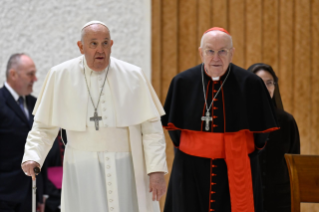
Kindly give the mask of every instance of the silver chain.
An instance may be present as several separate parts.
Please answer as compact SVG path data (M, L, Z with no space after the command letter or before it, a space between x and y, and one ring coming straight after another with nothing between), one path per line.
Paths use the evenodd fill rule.
M83 65L85 78L87 87L91 100L92 103L95 109L96 112L97 108L96 106L96 109L91 95L89 89L86 76L85 71L84 58L83 60ZM99 105L101 95L105 84L109 69L110 65L110 60L109 63L106 75L104 80L103 87L102 87L100 95L97 106ZM65 147L66 145L66 144L63 138L62 132L62 128L60 128L60 132L61 140L64 145Z
M209 107L207 109L207 104L206 95L204 83L204 71L203 69L204 65L202 62L201 71L202 81L203 91L206 108L206 110L208 113L211 108L213 103L213 102L216 98L220 91L227 79L229 75L230 71L230 64L229 67L228 72L224 81L214 96L211 103Z
M88 92L92 103L95 110L96 112L100 101L102 92L103 92L104 86L106 81L110 66L111 61L110 60L112 59L109 59L109 64L107 68L107 70L103 84L103 86L102 86L98 101L96 108L94 103L89 89L87 80L85 71L84 58L83 60L84 74L87 87Z

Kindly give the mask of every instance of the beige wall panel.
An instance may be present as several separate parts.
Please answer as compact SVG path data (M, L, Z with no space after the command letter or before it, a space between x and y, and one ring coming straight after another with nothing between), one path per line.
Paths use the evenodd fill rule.
M161 65L162 71L161 79L162 81L162 92L161 99L164 104L167 93L171 80L177 73L178 43L178 0L162 0L162 4L163 9L162 20L163 27L162 36L162 67Z
M310 97L311 93L310 81L311 59L310 51L311 53L310 38L310 2L307 0L295 0L295 37L294 44L295 48L294 57L294 81L293 86L294 98L293 102L294 106L293 114L298 124L301 140L301 154L308 154L310 151L310 131L311 127L310 122L311 113L310 115L311 99Z
M198 0L197 21L198 19L197 27L198 25L197 32L197 45L199 48L200 44L200 41L203 34L206 30L212 27L211 20L211 1L203 0ZM198 53L197 54L197 62L198 64L202 62Z
M228 27L228 5L226 0L212 0L212 25L215 27L221 27L227 29L225 30L229 30Z
M152 71L151 75L152 79L152 84L156 92L159 97L161 96L161 49L162 45L161 41L162 36L161 25L162 27L161 20L161 11L162 13L161 6L161 0L152 0L152 29L151 27L152 33L152 47L151 51L152 55L151 54L152 62Z
M311 150L310 154L319 154L319 83L318 85L319 79L319 23L319 15L318 11L319 5L319 0L312 0L312 6L311 4L312 13L311 11L312 16L311 37L312 42L311 46L312 50L312 64L311 73L312 77L311 86L312 84L311 95L312 99L311 108ZM309 211L319 211L319 204L311 204Z
M294 74L293 70L294 66L293 62L294 54L294 23L293 25L294 17L294 6L293 1L279 0L279 12L280 10L279 17L279 64L278 73L280 89L282 99L284 108L287 112L292 113L293 111L293 82Z
M319 204L317 203L301 203L301 212L319 212Z
M312 87L311 92L311 96L312 100L311 105L311 154L319 154L319 82L319 35L319 15L318 11L319 5L319 0L312 0L312 6L311 4L312 11L311 13L312 15L311 37L312 42L311 46L312 50L312 55L311 62L312 60L311 75L311 83ZM319 212L319 207L318 210Z
M278 33L279 29L278 22L278 0L265 0L267 1L263 1L263 15L262 20L263 18L262 24L263 22L262 37L262 62L271 65L276 73L279 74L280 70L278 70L279 50L279 38Z
M179 17L178 32L179 38L184 38L178 40L178 72L181 72L190 68L196 65L197 63L198 42L197 37L197 0L190 0L184 1L180 4L179 9Z
M228 26L230 34L232 35L233 43L235 50L234 56L232 62L237 65L241 67L245 67L245 51L246 47L245 42L245 24L244 26L245 20L245 0L229 0L229 26Z
M162 64L161 66L162 70L161 81L162 79L161 99L164 105L164 103L171 80L178 72L177 71L178 63L177 65L178 51L178 16L178 0L162 0L162 23L163 27L162 36ZM171 171L172 163L174 157L173 146L171 141L166 131L165 133L167 148L166 147L167 160L169 172ZM162 210L164 205L166 196L165 196L160 200ZM165 176L165 177L168 186L170 173Z
M245 64L245 68L247 68L254 63L261 62L262 58L261 59L262 45L262 1L260 0L246 0L246 17L245 21L246 47L245 57L246 61Z

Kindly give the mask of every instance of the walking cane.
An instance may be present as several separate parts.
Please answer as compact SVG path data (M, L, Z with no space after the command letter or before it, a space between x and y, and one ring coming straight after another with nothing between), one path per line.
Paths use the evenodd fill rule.
M36 183L36 178L33 180L32 178L32 212L36 212L36 188L37 190ZM40 173L40 169L39 167L35 167L34 170L35 176Z

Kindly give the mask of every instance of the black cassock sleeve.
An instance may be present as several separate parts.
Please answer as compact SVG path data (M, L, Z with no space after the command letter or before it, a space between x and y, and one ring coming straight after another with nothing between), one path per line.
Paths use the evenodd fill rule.
M296 154L300 154L300 140L299 131L296 123L294 119L291 122L290 126L291 146L289 152L290 153Z
M172 139L174 146L177 147L179 146L180 142L181 131L179 130L172 130L168 131L169 134L171 139Z
M254 133L254 138L255 146L258 148L262 148L265 146L267 139L268 141L269 133Z

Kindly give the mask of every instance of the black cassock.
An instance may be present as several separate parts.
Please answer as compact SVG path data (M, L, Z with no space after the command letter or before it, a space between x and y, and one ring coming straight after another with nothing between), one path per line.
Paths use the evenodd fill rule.
M262 186L264 202L263 203L265 212L290 212L291 210L290 182L289 175L284 155L285 153L300 154L300 141L298 127L292 115L280 109L276 109L276 114L280 129L271 133L270 134L265 148L261 152L259 156L259 160L261 168Z
M205 121L201 121L201 118L206 112L201 73L201 65L198 65L175 76L171 83L164 107L166 115L162 117L162 123L165 128L169 130L170 135L176 148L175 157L171 174L164 212L206 212L211 211L230 212L231 208L228 182L227 167L224 159L215 159L192 156L184 153L178 149L180 141L180 135L182 130L202 131L205 132ZM231 63L230 68L218 81L213 81L208 75L204 74L204 82L207 95L207 104L210 105L212 98L220 87L226 76L230 72L228 77L224 85L210 109L210 113L213 117L213 122L210 122L209 133L214 132L237 132L243 130L248 130L254 133L256 150L250 154L251 166L254 194L255 211L262 211L262 205L260 175L257 158L258 148L262 148L268 135L267 133L277 129L277 124L274 112L274 108L267 90L262 80L257 76ZM213 171L216 176L211 177L212 165L215 167ZM210 194L210 190L216 193ZM206 148L215 148L209 146ZM210 184L214 181L214 185Z

